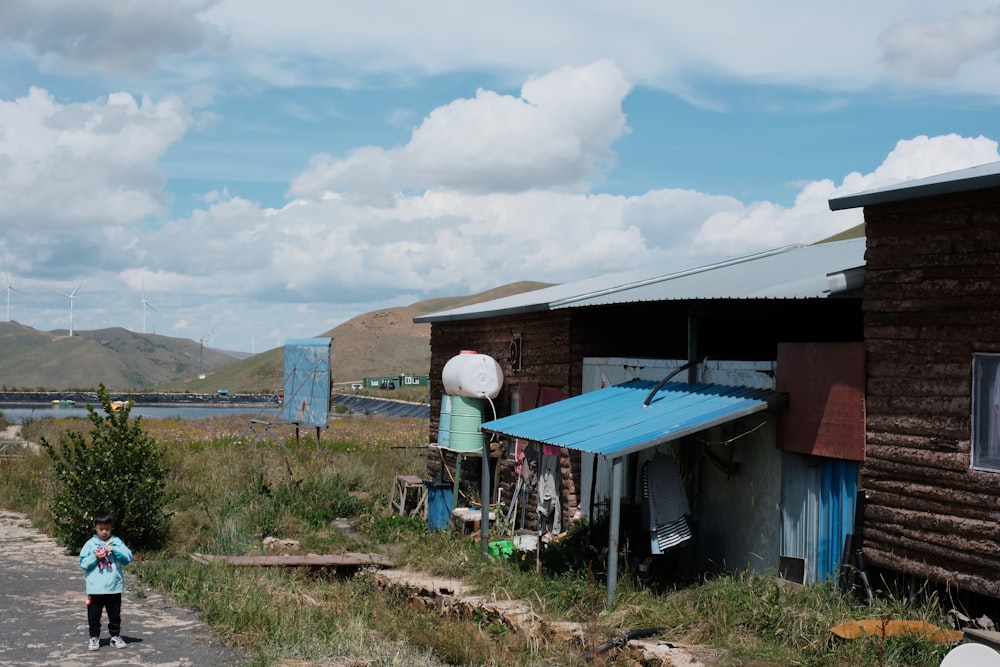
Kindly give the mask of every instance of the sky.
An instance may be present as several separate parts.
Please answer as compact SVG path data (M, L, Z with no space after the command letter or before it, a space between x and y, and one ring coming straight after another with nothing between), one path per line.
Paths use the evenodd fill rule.
M522 279L560 283L626 270L666 273L785 245L815 242L862 222L861 210L830 212L829 198L1000 160L1000 3L968 0L807 3L791 1L691 3L620 0L481 3L448 1L234 0L5 0L0 5L0 252L4 274L0 316L43 331L116 327L195 340L223 350L260 353L294 339L319 336L355 315L435 297L472 294Z

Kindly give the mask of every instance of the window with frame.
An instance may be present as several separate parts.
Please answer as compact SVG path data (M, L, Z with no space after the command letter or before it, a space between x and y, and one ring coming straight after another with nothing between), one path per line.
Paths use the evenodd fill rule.
M972 456L971 465L972 469L1000 472L1000 354L975 354L973 358L972 407L972 435L971 442Z

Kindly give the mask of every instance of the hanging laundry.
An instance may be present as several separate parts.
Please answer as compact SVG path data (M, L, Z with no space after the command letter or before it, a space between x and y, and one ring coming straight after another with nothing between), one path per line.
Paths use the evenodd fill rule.
M561 529L560 475L559 471L561 450L557 447L547 450L554 453L545 454L545 447L552 447L545 444L541 457L539 473L539 494L537 510L539 517L539 534L543 535L547 533L560 534Z
M650 533L651 554L662 554L668 549L678 545L692 537L686 517L691 511L678 467L672 456L659 451L652 459L644 464L642 471L645 523Z

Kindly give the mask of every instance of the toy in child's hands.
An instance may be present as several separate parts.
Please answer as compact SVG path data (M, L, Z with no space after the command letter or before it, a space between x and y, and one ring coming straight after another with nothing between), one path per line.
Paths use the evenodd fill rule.
M103 571L105 567L112 569L113 565L111 558L113 552L110 547L98 546L94 553L97 559L99 571Z

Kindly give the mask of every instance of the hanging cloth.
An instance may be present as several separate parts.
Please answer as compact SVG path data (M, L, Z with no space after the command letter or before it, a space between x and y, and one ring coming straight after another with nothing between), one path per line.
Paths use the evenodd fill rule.
M644 464L642 472L644 507L650 537L651 553L660 554L692 537L686 517L690 512L690 507L677 464L671 456L659 452L654 458Z
M548 532L556 534L561 533L561 512L559 472L560 456L556 454L542 454L539 469L539 493L537 510L539 517L539 534L543 535ZM558 453L559 448L555 448Z

